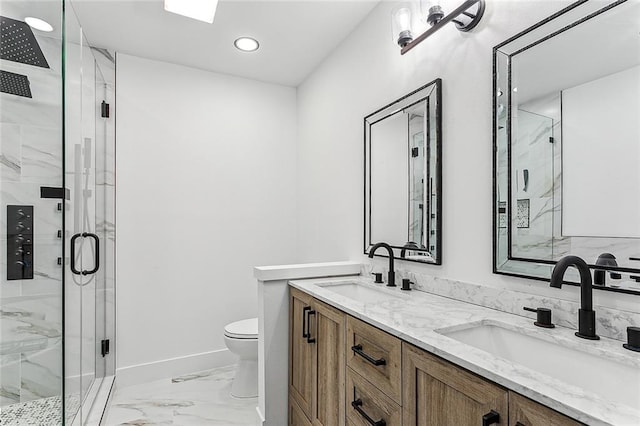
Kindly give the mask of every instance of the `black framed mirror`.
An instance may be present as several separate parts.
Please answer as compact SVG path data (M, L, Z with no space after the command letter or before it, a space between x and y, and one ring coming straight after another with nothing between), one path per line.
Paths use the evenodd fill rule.
M547 280L555 263L562 257L570 254L582 257L594 271L594 288L640 295L640 120L640 5L637 1L583 0L575 3L498 45L493 49L493 124L494 174L493 189L494 273ZM567 280L579 282L577 274Z
M395 258L403 260L441 265L442 261L442 148L441 79L437 79L370 114L364 118L364 158L365 162L364 211L365 222L364 237L364 253L368 253L370 247L379 242L385 242L393 248Z

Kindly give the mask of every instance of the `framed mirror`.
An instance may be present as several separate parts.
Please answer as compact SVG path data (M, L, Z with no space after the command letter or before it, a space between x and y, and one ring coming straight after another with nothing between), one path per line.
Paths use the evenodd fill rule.
M441 96L442 80L436 79L364 118L365 206L364 253L368 253L370 247L379 242L385 242L393 248L396 259L440 265L442 261L442 194L441 171L442 167Z
M594 288L636 294L640 292L640 2L600 0L577 2L495 47L493 53L494 75L493 95L494 170L494 273L549 280L552 268L561 257L571 254L582 257L594 271ZM579 282L576 274L570 281Z

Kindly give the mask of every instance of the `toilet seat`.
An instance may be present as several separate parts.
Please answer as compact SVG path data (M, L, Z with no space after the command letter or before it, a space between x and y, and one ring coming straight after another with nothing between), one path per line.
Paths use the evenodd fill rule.
M238 321L226 325L224 329L224 335L229 338L238 339L258 339L258 319L256 318L247 319Z

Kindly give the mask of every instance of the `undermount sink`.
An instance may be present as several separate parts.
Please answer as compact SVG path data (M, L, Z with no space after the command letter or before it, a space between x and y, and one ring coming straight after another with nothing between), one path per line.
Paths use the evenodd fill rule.
M354 282L344 282L346 283L330 284L324 284L326 285L319 284L322 288L362 303L374 303L400 297L382 289L378 289Z
M535 336L527 334L525 330L513 329L506 324L495 322L484 322L467 328L447 330L437 330L438 333L546 375L576 386L610 401L615 401L640 411L640 368L567 346Z

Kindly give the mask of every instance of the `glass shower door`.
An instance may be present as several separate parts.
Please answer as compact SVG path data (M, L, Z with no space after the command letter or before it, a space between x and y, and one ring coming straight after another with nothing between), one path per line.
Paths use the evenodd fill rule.
M39 2L1 0L0 5L2 43L0 91L0 228L0 369L0 423L4 425L27 424L60 424L62 420L63 370L63 266L63 215L60 191L63 187L63 95L62 25L63 10L61 1ZM43 32L30 28L23 20L28 16L39 16L52 24L53 32Z
M107 150L113 148L113 118L106 101L113 94L113 86L107 82L115 72L114 63L103 60L106 52L91 48L79 26L72 8L67 8L68 32L75 32L66 44L66 95L65 180L70 196L65 205L65 221L68 232L66 254L69 260L67 267L65 323L66 347L69 356L65 357L65 373L66 393L69 404L67 419L69 424L86 424L93 413L92 407L105 376L113 375L113 357L107 354L108 335L113 335L113 324L113 251L114 239L112 215L115 195L109 177L113 170L113 156L109 156ZM106 236L110 232L111 240L108 244Z
M114 330L114 166L114 118L103 115L102 101L110 102L113 111L115 63L109 53L90 48L71 4L63 1L0 0L2 51L0 58L0 222L0 362L0 424L72 425L97 423L91 415L103 413L97 394L105 377L114 376L113 343L111 353L103 355L103 341L113 340ZM52 33L31 29L24 21L29 15L45 19L54 27Z

